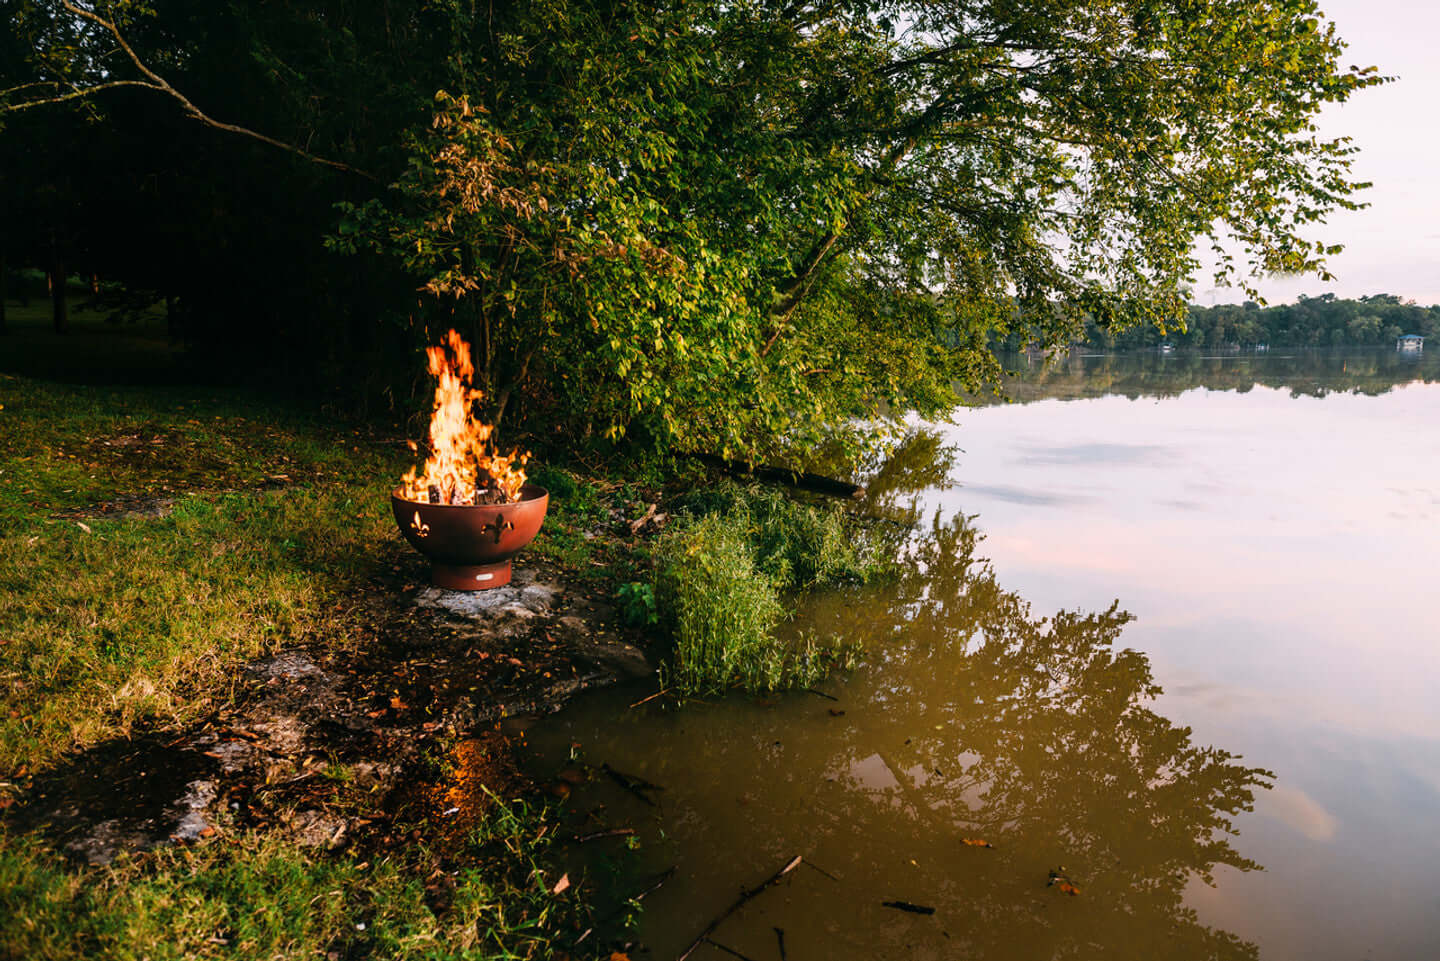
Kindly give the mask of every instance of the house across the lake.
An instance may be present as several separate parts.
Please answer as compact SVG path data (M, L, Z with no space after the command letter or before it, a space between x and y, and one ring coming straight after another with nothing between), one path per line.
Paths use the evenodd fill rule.
M1397 350L1419 350L1423 349L1424 338L1420 335L1414 334L1407 334L1397 338Z

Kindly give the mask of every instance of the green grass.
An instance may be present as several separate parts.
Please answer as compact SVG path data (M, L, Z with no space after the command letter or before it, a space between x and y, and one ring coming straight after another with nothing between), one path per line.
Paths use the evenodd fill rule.
M876 549L869 534L840 506L832 501L821 506L800 502L773 487L745 486L729 482L697 490L685 499L684 508L693 515L722 515L744 530L746 540L751 544L758 568L770 576L781 590L800 590L846 583L860 583L892 571L889 556Z
M70 310L70 330L65 336L53 332L50 301L42 282L36 295L23 307L17 299L6 300L7 334L0 336L0 371L43 379L111 383L204 382L204 372L186 369L179 346L168 338L163 304L131 322L109 322L110 309L88 309L90 294L72 291L68 298Z
M80 870L60 866L49 851L32 839L0 838L0 959L39 960L96 957L158 961L191 958L255 959L302 958L468 959L551 958L568 948L593 921L586 884L579 881L557 895L552 892L561 875L555 815L551 809L497 800L489 818L443 860L419 842L376 856L317 854L264 835L216 840L200 848L172 848L121 857L108 868ZM431 893L438 878L449 888L441 905ZM603 953L593 938L590 955Z
M335 633L327 613L334 600L395 553L394 531L385 495L402 462L353 429L345 431L229 394L183 395L172 390L59 386L0 374L0 713L0 772L40 767L66 751L127 730L139 717L177 723L206 708L206 696L223 687L235 664L274 648ZM76 513L96 504L157 497L174 500L172 511L162 518Z
M791 500L778 492L727 485L697 493L687 500L690 509L705 512L681 520L662 537L656 553L654 600L659 622L673 639L673 651L662 671L663 685L682 695L718 694L735 687L753 693L814 685L838 666L850 667L856 655L854 648L823 642L809 635L792 642L779 637L776 629L786 614L783 592L867 580L890 570L863 531L839 506L815 507Z
M172 363L174 352L147 331L132 339L79 316L72 336L58 339L36 324L0 342L0 803L66 753L128 732L140 722L171 727L204 716L229 697L239 664L265 653L308 643L342 647L358 641L337 611L394 564L422 565L396 533L387 495L411 457L395 437L223 389L165 383L123 387L126 379ZM550 847L559 833L555 811L499 801L463 841L407 842L383 853L320 852L297 847L269 828L242 830L193 846L123 855L109 868L71 866L40 838L0 832L0 958L537 958L604 955L598 936L571 952L597 894L586 882L552 895L563 853ZM539 475L558 495L532 553L591 578L607 577L627 549L585 534L608 525L614 489L554 469ZM16 375L16 369L104 372L109 386L66 384ZM78 368L55 354L61 349L86 355ZM348 772L338 765L326 773L344 786Z

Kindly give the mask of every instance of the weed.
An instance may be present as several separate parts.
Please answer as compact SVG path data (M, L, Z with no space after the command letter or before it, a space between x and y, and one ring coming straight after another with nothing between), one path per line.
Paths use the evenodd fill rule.
M695 515L723 515L744 523L759 568L771 576L782 590L806 589L824 585L865 582L891 570L887 555L875 548L863 527L839 505L818 506L797 501L772 488L750 487L729 482L690 494L682 508Z
M837 667L853 666L857 648L826 642L808 634L791 643L778 637L775 630L785 611L780 597L787 591L869 580L894 569L863 528L837 506L819 507L795 501L778 492L728 483L692 494L683 504L684 517L663 536L657 549L655 602L659 622L672 636L675 646L669 663L663 669L663 683L682 694L716 693L736 686L752 692L812 685Z
M631 582L621 585L616 591L615 597L622 621L628 626L646 628L655 627L659 622L654 591L652 585L640 582Z

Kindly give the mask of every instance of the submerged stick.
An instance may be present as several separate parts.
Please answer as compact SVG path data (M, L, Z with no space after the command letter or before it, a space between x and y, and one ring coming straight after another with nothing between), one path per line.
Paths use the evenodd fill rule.
M669 693L670 688L665 688L655 693L633 703L628 707L631 709L640 706L665 694Z
M839 878L807 859L804 861L804 865L832 880L838 882Z
M723 944L707 937L704 942L724 952L744 961L756 961L753 958Z
M620 781L625 785L633 789L652 791L664 791L663 787L638 776L626 773L613 768L607 763L602 763L601 769L611 777Z
M647 896L657 890L676 873L679 865L675 865L662 872L653 880L651 884L641 891L631 897L632 900L638 901L642 900Z
M575 838L576 843L586 843L592 841L606 838L626 836L631 836L636 834L636 829L629 827L619 828L599 831L581 836Z
M815 688L807 687L804 691L825 699L838 702L838 698L832 695L816 689Z
M909 902L896 900L898 901L893 901L881 902L883 906L907 912L924 915L933 915L936 909L932 907L914 904Z
M787 961L787 954L785 946L785 937L784 930L778 926L773 928L777 938L780 961Z
M727 919L752 899L770 887L776 884L803 861L803 855L797 855L761 884L742 892L738 899L727 909L709 923L706 927L682 953L675 960L684 961Z

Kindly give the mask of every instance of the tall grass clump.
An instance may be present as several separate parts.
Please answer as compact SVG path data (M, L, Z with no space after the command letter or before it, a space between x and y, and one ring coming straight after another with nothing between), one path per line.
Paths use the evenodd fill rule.
M891 572L892 563L861 524L842 507L834 503L823 506L802 503L775 489L728 483L690 494L682 507L691 515L728 517L743 525L746 539L753 549L756 566L771 577L782 590L801 590L844 583L862 583Z
M823 678L834 666L852 664L855 652L805 637L792 641L778 636L777 629L787 612L781 596L788 592L848 582L864 582L889 569L855 522L839 507L821 508L793 501L780 493L728 484L690 496L681 519L662 537L657 550L655 600L661 626L671 634L675 647L661 678L667 687L683 695L716 694L736 687L753 692L808 686Z
M774 579L758 569L743 528L727 515L708 515L663 537L657 560L656 600L664 625L674 638L675 647L664 677L665 685L686 694L715 694L737 684L751 691L771 686L767 681L781 668L782 653L775 644L774 629L784 613Z

